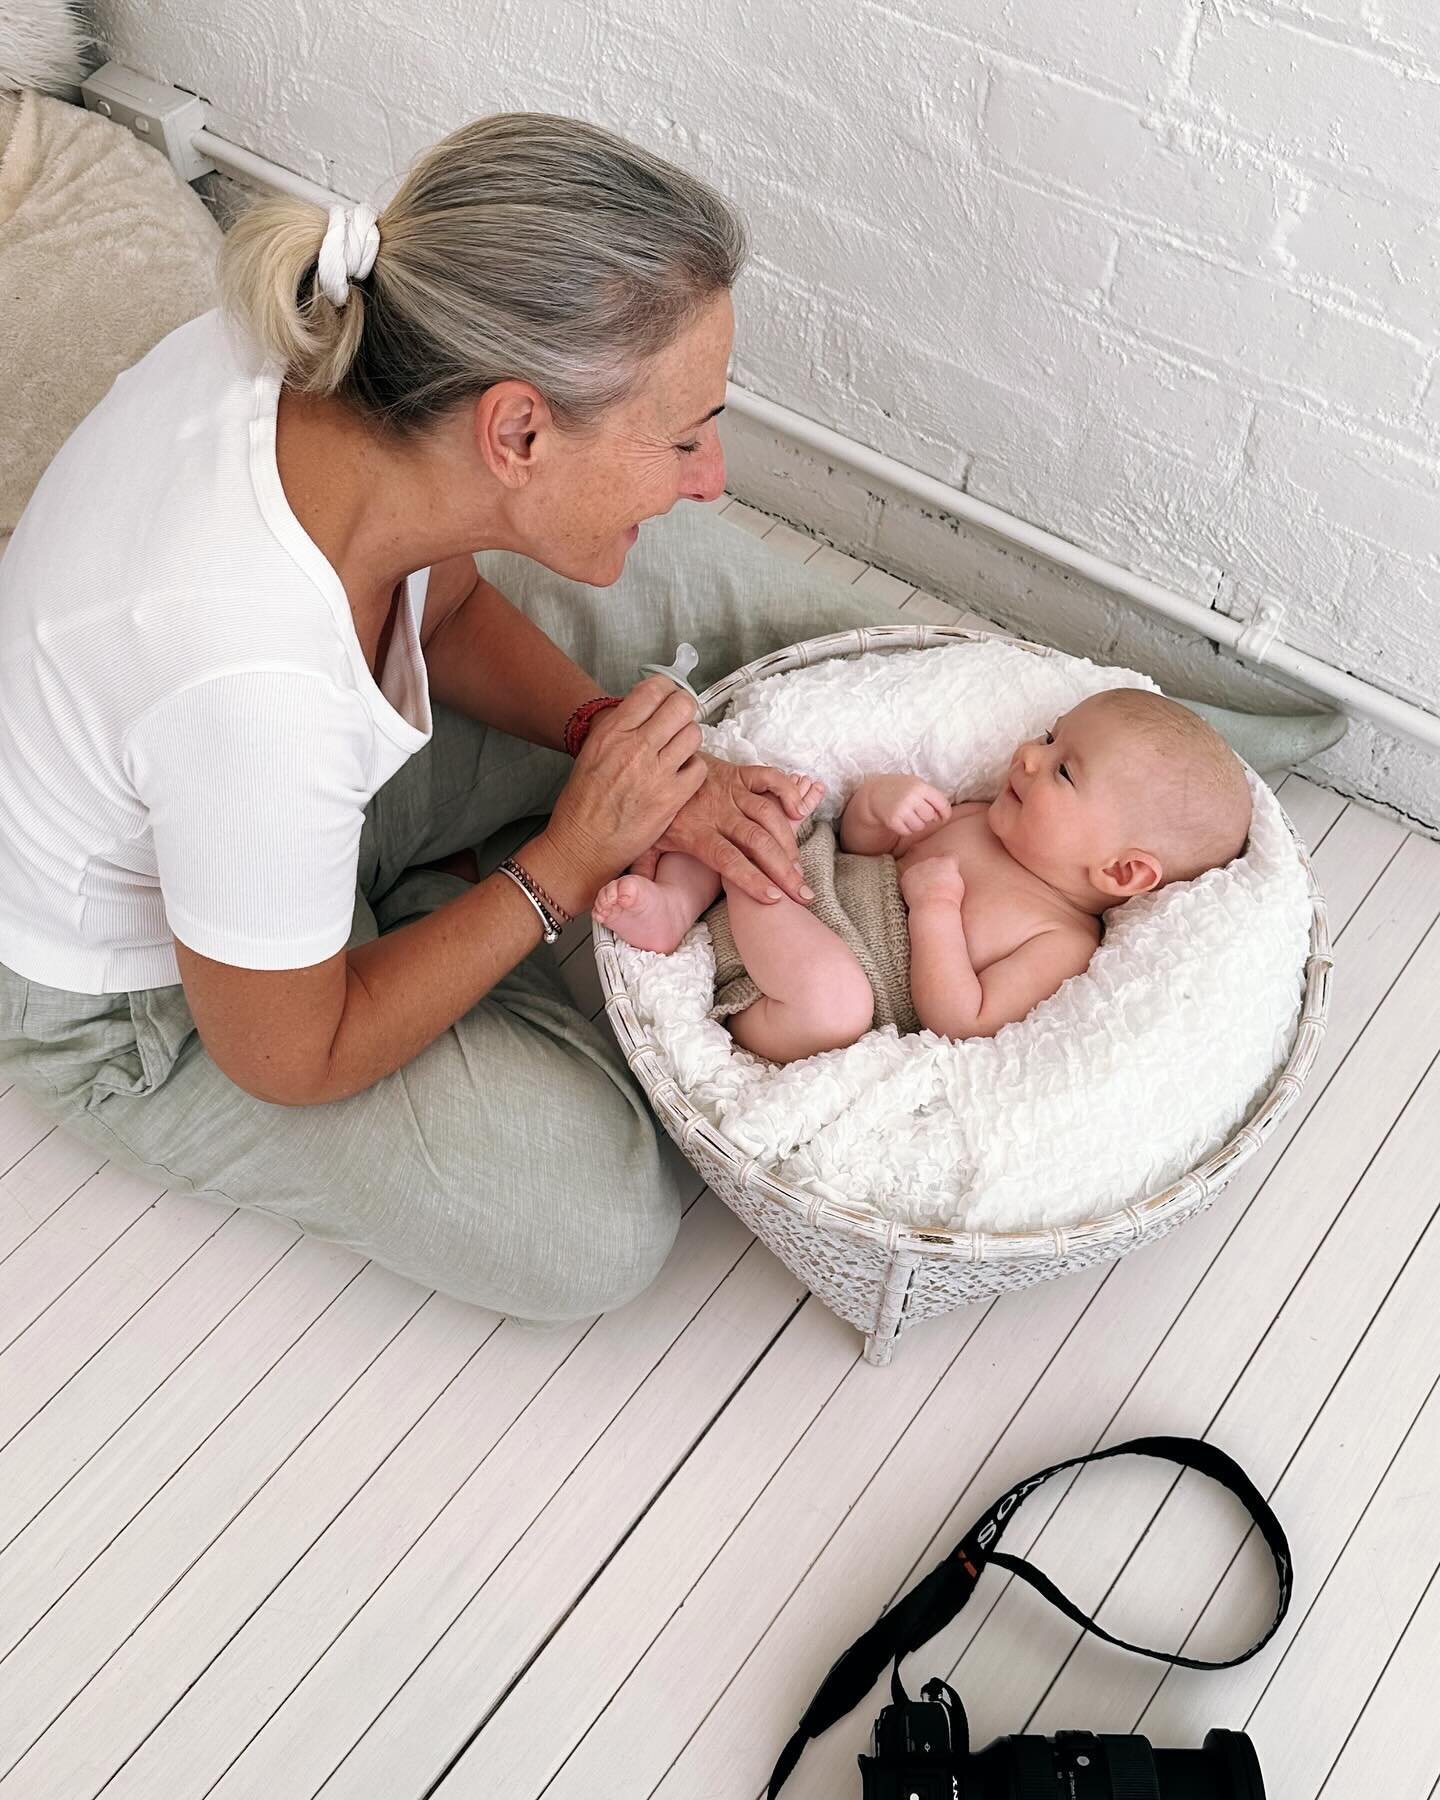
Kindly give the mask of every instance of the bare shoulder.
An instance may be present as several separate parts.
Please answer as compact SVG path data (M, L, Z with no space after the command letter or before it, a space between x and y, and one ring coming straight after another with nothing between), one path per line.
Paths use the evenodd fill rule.
M1099 918L1068 914L1042 919L1029 942L1055 969L1064 971L1061 979L1083 971L1088 965L1102 937Z
M431 568L426 593L421 633L422 646L428 643L438 629L473 591L479 578L473 556L466 554L435 563Z

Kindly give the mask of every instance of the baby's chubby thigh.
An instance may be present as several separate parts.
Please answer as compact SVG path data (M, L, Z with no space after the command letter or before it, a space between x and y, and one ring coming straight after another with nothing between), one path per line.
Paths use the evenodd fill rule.
M744 1047L777 1061L788 1061L852 1043L871 1027L875 1001L867 976L853 952L833 930L802 905L786 897L765 905L726 883L727 908L736 948L764 998L729 1020L733 1035Z

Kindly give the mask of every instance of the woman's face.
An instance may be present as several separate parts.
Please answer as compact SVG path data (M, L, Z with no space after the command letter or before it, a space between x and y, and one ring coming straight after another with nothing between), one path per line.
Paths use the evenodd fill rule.
M687 331L649 361L635 390L584 432L562 432L543 414L530 449L530 478L510 493L508 509L521 552L569 579L608 587L620 577L629 551L645 521L668 512L680 499L711 500L724 492L725 466L714 415L722 409L735 322L730 295L722 292Z

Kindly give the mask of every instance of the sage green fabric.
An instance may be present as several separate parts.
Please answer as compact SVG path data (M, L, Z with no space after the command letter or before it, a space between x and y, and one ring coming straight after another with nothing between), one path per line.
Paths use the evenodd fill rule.
M1211 706L1177 696L1185 706L1207 720L1251 767L1264 776L1290 769L1338 743L1349 727L1345 714L1329 712L1275 715L1251 714Z
M180 986L97 998L48 988L0 968L0 1074L117 1164L148 1175L158 1186L275 1213L434 1288L524 1319L557 1320L587 1316L627 1300L651 1282L666 1257L695 1175L659 1131L605 1024L593 1025L570 1002L552 955L541 949L504 978L471 1012L403 1068L346 1101L293 1109L258 1101L230 1082L204 1052ZM481 556L481 569L612 692L632 686L642 661L669 661L680 639L700 648L699 685L784 644L837 629L895 621L894 610L781 560L703 508L685 505L644 527L619 583L601 590L570 583L512 555ZM487 871L537 827L567 775L569 760L436 707L434 739L374 796L362 833L353 944L405 924L465 890L461 879L413 866L477 845Z

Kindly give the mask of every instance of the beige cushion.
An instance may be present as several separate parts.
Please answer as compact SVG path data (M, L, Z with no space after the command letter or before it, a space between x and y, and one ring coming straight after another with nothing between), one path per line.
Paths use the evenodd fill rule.
M105 394L117 374L137 361L168 331L216 304L214 269L220 233L203 204L162 156L107 119L33 91L0 98L0 163L0 389L5 429L0 434L0 535L12 530L37 479L72 429Z

